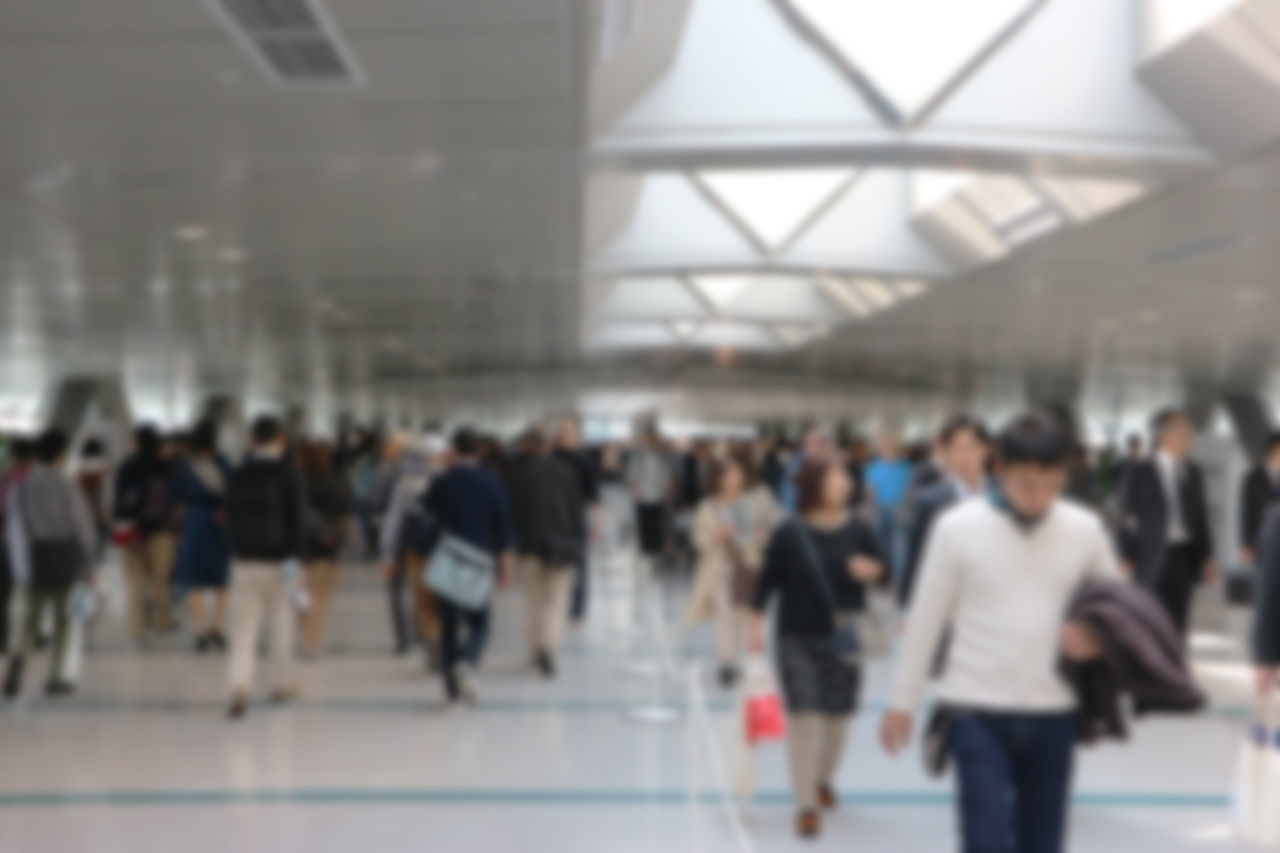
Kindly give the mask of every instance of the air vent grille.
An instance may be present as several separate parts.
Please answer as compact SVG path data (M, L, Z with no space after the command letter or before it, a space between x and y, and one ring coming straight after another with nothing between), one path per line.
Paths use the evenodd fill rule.
M278 85L298 85L349 84L363 82L363 77L354 56L320 0L204 0L211 11L267 78Z

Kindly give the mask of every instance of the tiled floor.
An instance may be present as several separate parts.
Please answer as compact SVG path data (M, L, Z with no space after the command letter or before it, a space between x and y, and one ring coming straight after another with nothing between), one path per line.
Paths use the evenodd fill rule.
M627 584L601 583L592 624L567 642L560 679L543 683L523 668L518 594L507 592L499 603L480 708L462 714L443 714L438 683L426 678L417 659L390 656L384 597L370 573L354 573L341 592L331 636L333 654L305 668L306 695L290 709L257 705L245 721L232 725L222 718L224 659L194 656L176 639L148 653L135 653L122 638L116 613L104 613L77 697L54 706L32 699L0 715L0 851L114 851L129 852L462 850L499 851L776 851L813 848L792 841L784 759L777 744L758 751L756 799L727 808L711 750L731 765L732 703L707 682L711 739L690 722L685 661L703 656L711 637L700 631L688 636L668 662L678 678L656 678L631 672L627 662L653 660L658 644L627 641L620 630L631 623ZM1227 798L1245 698L1235 651L1221 633L1200 638L1219 707L1198 718L1142 722L1128 746L1109 745L1084 752L1079 771L1071 850L1093 852L1238 850L1229 840ZM857 722L839 783L846 805L830 822L819 847L895 852L953 850L949 787L924 778L915 755L889 762L873 744L874 707L883 696L887 666L872 665L866 693L868 711ZM638 724L630 712L653 705L678 710L682 718L667 724Z

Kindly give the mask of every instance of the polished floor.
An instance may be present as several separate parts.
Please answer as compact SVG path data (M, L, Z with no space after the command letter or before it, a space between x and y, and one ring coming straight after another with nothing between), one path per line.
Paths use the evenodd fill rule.
M540 681L524 665L520 603L515 590L501 596L478 709L449 715L417 658L391 656L383 591L370 570L349 570L338 601L326 656L304 668L305 694L295 706L274 708L261 700L238 725L223 718L225 659L194 656L185 637L172 637L141 653L124 641L118 611L118 577L108 571L109 606L92 627L78 695L53 705L33 695L0 714L0 851L241 852L328 853L383 850L550 851L780 851L815 847L793 840L783 750L775 744L757 750L755 796L743 803L726 796L734 769L732 701L688 664L707 660L710 636L702 629L668 642L681 585L667 581L654 596L639 595L619 560L601 569L591 623L569 637L556 681ZM1244 850L1229 838L1229 794L1233 762L1248 699L1233 620L1206 606L1196 644L1216 705L1201 717L1143 721L1128 746L1106 745L1082 753L1070 849L1090 853ZM953 813L948 785L926 779L915 755L890 762L874 744L873 722L884 693L887 665L871 665L864 715L858 719L838 784L845 801L816 847L891 852L952 850Z

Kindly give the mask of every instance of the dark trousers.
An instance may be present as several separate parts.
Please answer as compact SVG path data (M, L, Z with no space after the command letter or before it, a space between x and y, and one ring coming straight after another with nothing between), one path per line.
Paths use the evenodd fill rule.
M964 853L1061 853L1065 848L1066 818L1070 791L1076 729L1074 712L1042 714L971 713L959 715L952 725L951 742L960 790L959 804Z
M570 607L570 617L573 622L581 622L586 616L589 589L589 567L588 563L589 537L585 535L580 540L579 558L574 568L574 576L571 594Z
M489 623L489 608L477 611L467 610L440 597L437 601L441 626L441 664L447 696L451 699L458 699L459 691L456 669L457 664L478 665L487 639ZM464 625L467 633L465 641L461 640L460 635Z
M1185 642L1189 626L1192 597L1199 578L1200 568L1195 550L1186 546L1175 546L1168 549L1153 591L1165 608L1177 628L1179 635Z
M10 621L11 599L13 587L13 579L8 557L6 553L0 555L0 655L7 655L10 647Z
M393 572L387 583L390 613L394 647L397 653L405 653L409 648L412 641L408 611L405 603L406 561L401 554L395 561Z

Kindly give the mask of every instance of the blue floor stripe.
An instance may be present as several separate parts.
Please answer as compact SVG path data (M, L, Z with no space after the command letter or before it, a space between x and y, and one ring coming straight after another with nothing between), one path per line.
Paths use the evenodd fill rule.
M250 804L257 805L304 805L327 804L369 805L422 804L463 805L660 806L686 804L689 795L681 790L471 789L414 789L307 788L279 790L230 790L208 789L164 790L55 791L0 793L0 808L103 806L185 806ZM1072 798L1075 805L1087 808L1136 808L1182 810L1193 809L1216 810L1229 808L1230 800L1226 795L1136 792L1080 792ZM954 802L950 791L871 791L841 792L841 803L858 806L945 807ZM792 796L783 790L758 793L754 799L756 804L783 806L792 804ZM720 793L700 790L694 797L699 804L718 803Z

